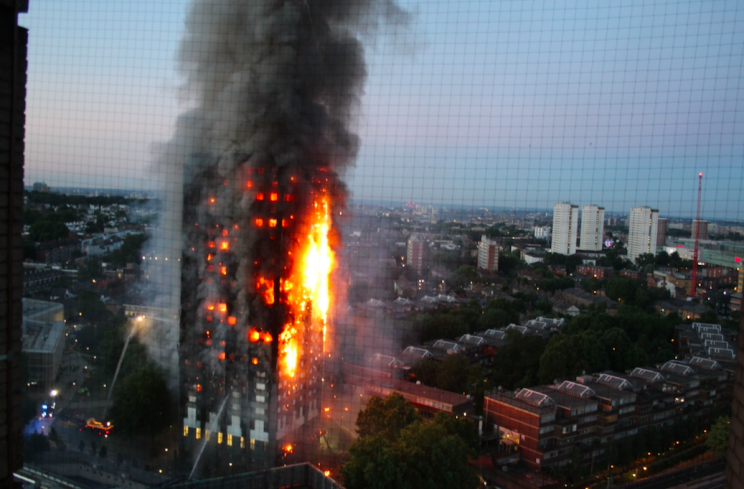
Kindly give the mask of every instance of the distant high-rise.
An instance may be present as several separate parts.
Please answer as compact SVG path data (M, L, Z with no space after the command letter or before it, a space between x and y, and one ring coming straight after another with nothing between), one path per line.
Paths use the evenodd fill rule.
M426 245L425 241L417 236L411 236L407 244L407 266L414 269L418 274L422 274L425 264L425 249Z
M658 218L657 237L657 246L661 247L665 246L667 234L668 224L668 220L665 218Z
M691 231L692 232L691 236L694 240L696 236L695 233L697 227L699 230L699 234L698 238L701 240L708 240L708 221L693 219Z
M481 269L489 271L498 271L498 257L500 249L500 245L494 240L489 239L486 235L483 235L479 244L478 245L478 269Z
M566 255L576 254L579 214L578 206L567 203L556 203L554 206L551 252Z
M645 206L640 207L632 207L629 219L629 231L627 248L628 250L628 259L633 262L639 256L643 254L650 253L656 256L657 250L658 218L658 210Z
M546 226L542 227L535 227L534 230L534 237L537 239L543 239L548 240L550 237L550 228L549 226Z
M603 249L604 220L605 208L594 205L586 205L582 207L580 244L579 246L581 250L585 250L598 251Z

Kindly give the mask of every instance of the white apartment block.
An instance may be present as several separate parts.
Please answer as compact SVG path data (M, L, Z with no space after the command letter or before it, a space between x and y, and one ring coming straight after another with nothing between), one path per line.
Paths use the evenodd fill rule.
M482 235L481 241L478 245L478 269L490 271L498 271L498 260L500 249L499 244L494 240L489 239L486 235Z
M656 255L657 251L658 217L658 211L649 207L644 206L642 207L632 207L629 219L629 230L627 247L628 253L628 258L631 262L635 262L635 259L642 254L649 253Z
M537 239L543 239L548 240L550 237L550 228L549 226L545 226L543 227L534 227L534 237Z
M567 203L555 203L554 209L551 252L566 255L571 255L576 253L577 236L578 232L579 211L578 206Z
M586 205L582 207L580 243L579 246L580 250L595 251L600 251L603 247L604 224L605 208L594 205Z

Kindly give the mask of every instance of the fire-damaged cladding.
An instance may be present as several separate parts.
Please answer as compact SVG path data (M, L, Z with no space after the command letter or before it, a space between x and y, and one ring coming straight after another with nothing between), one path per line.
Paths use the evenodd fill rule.
M236 462L252 468L273 466L275 457L283 456L279 446L301 450L296 441L311 437L308 423L319 414L323 357L330 356L329 281L334 261L331 246L336 240L332 208L343 200L335 175L325 169L294 167L268 169L244 156L234 179L220 178L205 154L189 159L194 165L187 174L191 182L184 191L184 228L186 232L183 251L181 347L184 418L184 435L195 451L204 438L236 456Z
M335 250L340 244L335 218L344 208L346 191L339 178L355 161L361 142L350 126L359 110L366 74L362 38L371 36L382 25L406 24L408 17L392 0L249 0L193 0L186 19L184 36L178 51L178 63L190 109L179 116L174 136L164 150L160 168L171 175L167 216L184 216L180 226L164 223L163 235L182 237L180 362L185 449L205 466L257 468L272 466L288 445L296 455L295 440L313 440L301 433L320 410L320 370L333 351L331 275L335 267Z

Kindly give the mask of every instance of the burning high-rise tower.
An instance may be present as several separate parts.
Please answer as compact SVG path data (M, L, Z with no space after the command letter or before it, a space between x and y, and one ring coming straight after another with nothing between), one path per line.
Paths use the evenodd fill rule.
M339 177L356 157L360 139L348 127L359 101L366 74L359 35L381 22L404 15L391 1L234 0L199 0L191 6L179 60L186 81L184 92L196 107L180 116L174 138L164 149L159 168L171 174L162 237L166 256L180 255L181 279L160 278L171 286L165 291L171 302L180 289L180 320L179 361L183 435L182 454L195 461L202 457L199 473L221 473L271 467L289 453L305 452L307 460L320 442L314 421L320 414L324 364L333 356L333 291L331 285L339 239L336 222L344 207L346 191Z

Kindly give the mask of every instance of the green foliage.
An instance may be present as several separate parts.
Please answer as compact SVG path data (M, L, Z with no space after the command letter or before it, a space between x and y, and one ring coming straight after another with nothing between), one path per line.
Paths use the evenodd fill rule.
M635 264L640 270L648 266L653 267L656 263L656 256L651 253L644 253L635 258Z
M611 267L617 271L628 268L633 266L631 262L620 255L616 249L609 249L605 255L597 260L597 265L605 267Z
M86 320L96 322L101 322L106 320L111 317L112 313L106 309L105 304L100 299L99 295L91 291L82 291L78 296L78 311Z
M170 401L164 374L161 370L151 365L147 365L142 368L119 383L114 393L114 404L111 410L111 417L118 432L131 436L156 435L168 426Z
M719 457L724 456L727 450L731 426L731 419L727 416L722 416L715 421L706 437L705 442L706 447L714 456Z
M433 314L427 314L417 317L416 321L422 332L422 341L426 341L443 338L451 338L458 337L469 332L470 328L468 324L455 314L445 313L435 313Z
M602 371L608 369L610 364L608 355L599 336L594 331L585 331L575 335L557 335L550 340L540 360L540 366L538 376L541 383L549 383L556 379L566 379L582 373L582 371L589 373Z
M674 252L670 255L669 266L673 267L677 269L688 269L692 268L692 260L686 260L681 258L678 252Z
M628 369L646 365L647 363L647 356L643 349L633 343L631 339L623 329L615 327L605 331L602 340L610 362L610 369L618 372L622 372Z
M427 385L452 392L463 393L472 391L470 387L474 384L478 384L481 379L480 365L471 366L469 360L463 355L457 354L455 355L449 355L441 362L430 360L425 360L418 363L414 366L412 371L416 379Z
M85 351L92 354L98 354L101 347L110 348L105 341L107 334L113 330L118 328L127 321L125 316L121 314L113 315L109 313L109 317L102 321L86 324L77 334L77 345Z
M574 287L574 280L570 277L559 277L561 278L547 279L539 283L539 290L547 292L554 292L558 290L563 290Z
M112 328L105 332L104 336L98 347L100 354L100 366L106 376L110 377L114 374L125 343L126 337L129 333L131 326L125 316L119 315L112 318ZM138 340L134 335L130 340L127 350L120 369L120 377L124 378L133 373L148 360L146 348Z
M514 329L506 332L506 343L494 357L492 380L494 386L501 386L506 389L513 390L519 387L533 386L538 383L537 375L540 367L540 359L545 349L545 344L542 338L536 335L523 335Z
M30 226L29 231L30 236L36 241L41 242L47 242L61 239L65 239L69 237L70 232L66 225L63 222L40 220Z
M434 312L427 314L421 315L416 318L416 326L421 332L423 342L435 339L448 338L454 338L476 330L481 311L476 301L470 301L472 302L459 308L440 312Z
M608 281L605 291L608 298L626 304L633 303L640 285L638 281L633 279L621 277L615 277Z
M144 234L132 234L125 237L121 247L111 253L110 260L115 266L125 266L129 263L134 263L138 264L142 262L142 247L148 239L148 236Z
M374 434L361 434L366 431L358 424L359 438L349 449L350 457L341 470L345 487L349 489L391 489L436 488L441 487L471 489L477 485L477 478L468 468L468 456L476 454L480 441L471 420L441 413L431 422L427 424L416 417L412 422L397 423L393 429L375 430ZM391 417L395 418L394 414L379 413L383 400L373 397L366 409L360 412L360 417L368 417L365 413L371 407L377 414L373 417L384 419ZM392 410L398 412L400 400L396 400ZM408 403L401 396L402 402Z
M668 266L670 263L670 255L665 251L661 251L659 252L658 252L655 258L655 265L658 266Z
M478 320L478 329L484 330L491 329L498 329L508 325L514 321L514 315L502 309L498 309L494 307L487 307L483 312Z
M384 399L374 395L368 403L366 408L360 411L357 417L357 432L361 438L368 438L380 435L388 439L395 439L401 430L420 419L415 410L406 399L397 393L393 393Z
M102 233L105 229L106 219L102 214L98 214L95 221L89 221L86 225L85 232L91 234Z
M537 301L534 304L534 308L539 311L544 315L549 315L552 311L552 305L548 300L542 299Z
M500 253L498 260L498 269L502 274L509 275L513 272L522 267L523 263L520 258L516 257L511 254L507 252L502 252L504 253Z

